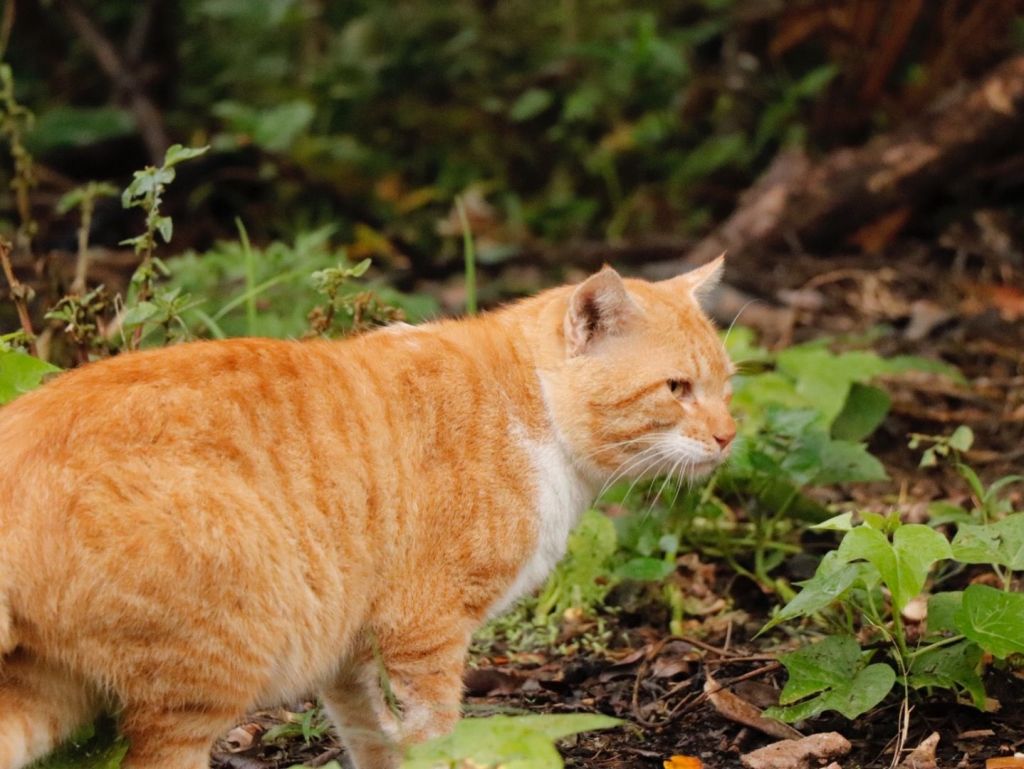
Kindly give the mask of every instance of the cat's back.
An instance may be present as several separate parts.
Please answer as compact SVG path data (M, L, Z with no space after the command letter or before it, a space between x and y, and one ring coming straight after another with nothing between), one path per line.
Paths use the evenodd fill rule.
M60 374L43 386L0 408L0 450L18 451L42 442L50 454L62 449L79 453L102 446L105 436L117 433L120 445L172 438L165 430L170 426L216 429L217 421L210 416L267 407L285 395L309 397L315 382L333 375L342 364L326 343L305 343L258 339L196 342L117 356Z

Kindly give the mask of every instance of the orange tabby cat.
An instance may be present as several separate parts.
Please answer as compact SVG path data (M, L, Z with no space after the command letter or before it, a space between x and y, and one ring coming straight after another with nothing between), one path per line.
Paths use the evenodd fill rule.
M395 767L404 746L451 729L459 714L463 663L471 633L481 622L539 584L563 554L568 534L597 491L616 475L705 474L725 457L736 429L727 409L730 362L694 296L717 281L722 259L661 284L625 279L608 267L577 286L560 287L488 315L415 327L397 326L342 342L291 342L254 339L196 343L126 355L66 373L0 411L0 769L23 768L104 708L113 708L130 743L125 769L198 769L207 766L211 743L251 707L273 705L318 692L359 769Z

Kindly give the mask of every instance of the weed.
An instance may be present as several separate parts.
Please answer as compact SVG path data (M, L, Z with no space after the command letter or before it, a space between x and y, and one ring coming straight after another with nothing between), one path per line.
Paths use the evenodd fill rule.
M797 618L819 616L836 632L817 644L781 657L791 675L773 716L790 721L802 720L825 710L836 710L851 719L877 705L897 683L908 690L944 688L964 693L977 708L985 707L985 690L978 670L985 653L1000 659L1024 652L1024 594L1011 591L1012 573L1024 570L1024 512L1017 512L993 522L960 525L952 542L938 530L919 524L903 524L895 514L884 516L862 512L863 523L854 526L848 512L818 526L844 533L838 548L825 555L812 579L802 584L800 593L778 612L764 630ZM974 583L963 591L923 592L938 563L947 562L988 565L1000 580L1004 589ZM927 600L927 621L914 642L902 617L911 600ZM870 661L881 653L881 662Z
M299 714L289 714L289 719L269 729L262 735L262 742L267 743L281 742L300 738L307 744L326 735L332 729L330 720L321 707L315 705Z
M144 231L140 235L122 241L122 245L131 245L142 262L132 277L130 300L121 317L122 327L133 331L128 347L133 350L140 346L146 324L164 327L165 338L170 338L174 327L188 333L188 328L180 314L192 306L187 296L176 290L154 292L156 279L170 275L166 265L154 256L158 232L164 243L169 243L173 233L173 220L160 212L165 187L176 177L175 165L206 153L209 147L189 148L176 144L167 149L163 164L159 167L149 166L134 173L133 179L121 194L122 206L127 209L139 207L145 214Z
M57 205L57 212L64 215L77 207L80 214L80 224L77 231L77 255L75 275L69 291L73 294L81 294L85 292L88 269L89 252L88 247L90 233L96 201L101 198L118 195L118 189L112 185L104 182L90 181L86 185L73 189L61 197Z
M36 183L34 160L24 144L25 134L33 127L34 117L32 112L16 101L13 73L9 65L0 62L0 134L8 143L14 167L14 173L9 185L15 194L16 206L20 222L16 237L16 246L26 253L31 253L31 241L35 234L37 226L32 216L30 192Z

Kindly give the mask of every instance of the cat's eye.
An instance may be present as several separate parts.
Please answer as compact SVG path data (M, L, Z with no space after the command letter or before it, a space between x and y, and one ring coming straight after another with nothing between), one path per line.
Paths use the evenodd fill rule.
M680 379L670 379L666 382L671 393L677 397L689 397L692 393L693 387L691 381Z

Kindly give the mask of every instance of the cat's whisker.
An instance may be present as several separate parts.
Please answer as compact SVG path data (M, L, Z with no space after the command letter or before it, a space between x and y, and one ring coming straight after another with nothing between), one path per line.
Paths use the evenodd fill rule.
M604 444L595 450L580 457L581 461L590 460L603 453L619 448L619 449L641 444L658 442L664 439L661 435L653 434L647 434L633 438L608 444Z
M665 456L652 468L655 472L650 474L656 478L660 473L662 466L666 464L672 465L674 453L669 453L666 449ZM628 497L637 483L645 479L642 475L637 477L633 480L628 488L625 496ZM653 510L653 502L642 515L649 515Z
M730 324L723 339L723 345L727 347L730 334L744 311L752 304L761 302L761 300L757 298L752 298L745 303L739 310L733 320Z
M614 473L602 487L597 496L599 498L605 494L615 483L627 476L631 472L645 463L656 459L658 454L663 454L668 449L660 442L645 449L630 459L625 461ZM641 480L639 475L636 480Z

